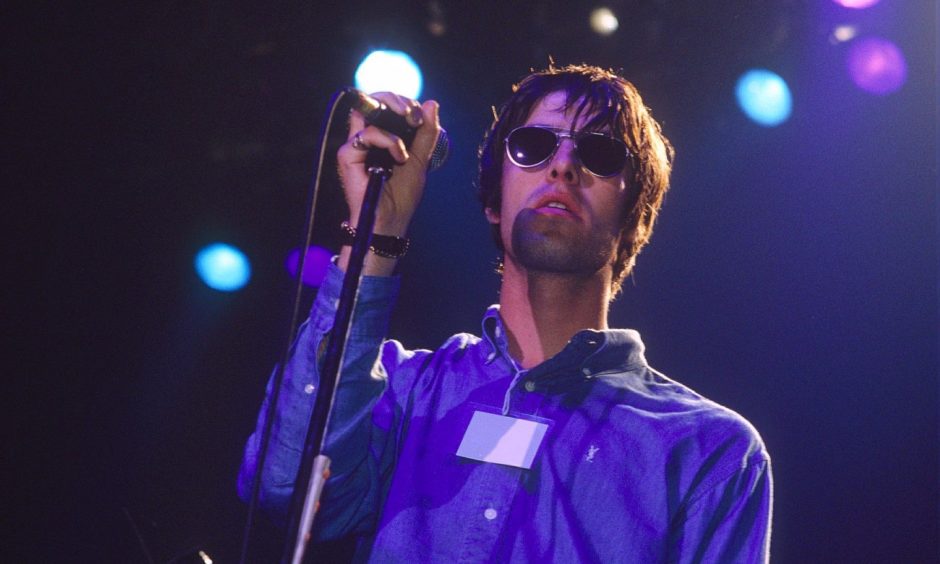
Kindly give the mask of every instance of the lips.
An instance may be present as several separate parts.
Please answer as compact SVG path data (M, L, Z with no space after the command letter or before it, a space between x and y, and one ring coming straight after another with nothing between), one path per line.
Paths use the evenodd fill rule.
M540 196L533 207L537 212L549 215L556 215L580 218L580 208L575 199L568 194L561 192L553 192Z

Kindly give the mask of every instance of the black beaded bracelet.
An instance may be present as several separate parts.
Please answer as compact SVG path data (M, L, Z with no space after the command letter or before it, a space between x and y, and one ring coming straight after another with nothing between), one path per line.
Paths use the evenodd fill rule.
M380 257L396 259L400 258L406 254L410 245L410 239L393 236L381 235L373 233L370 243L370 251ZM342 244L351 246L355 240L356 236L356 229L350 225L348 221L343 221L341 225L342 235L343 233Z

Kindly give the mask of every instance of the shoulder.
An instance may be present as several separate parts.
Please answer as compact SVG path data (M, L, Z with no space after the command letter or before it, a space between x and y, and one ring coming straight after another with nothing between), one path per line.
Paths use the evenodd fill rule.
M441 346L434 350L424 349L408 349L399 341L392 339L386 340L382 346L382 361L387 364L394 365L417 358L424 363L446 360L453 360L477 349L481 342L480 337L467 333L458 333L447 339Z
M444 370L450 371L457 370L465 362L477 367L485 360L487 352L480 337L467 333L458 333L449 338L435 350L423 349L407 349L400 341L389 339L382 344L378 369L394 383L404 383L402 380L427 379Z
M757 430L746 418L736 411L704 396L698 392L650 367L646 367L644 377L650 391L660 398L669 413L682 414L690 436L698 443L716 448L732 448L744 457L753 455L766 456L766 451L762 438Z
M498 370L495 363L489 363L491 347L488 341L467 333L458 333L448 338L435 350L405 350L398 341L389 341L384 344L381 368L388 383L387 392L401 404L409 403L418 409L435 411L446 405L453 406L463 398L467 398L493 378Z
M652 368L647 367L647 379L658 387L663 395L676 405L678 409L686 411L697 429L704 434L735 438L746 442L756 449L763 449L763 442L756 428L742 415L730 408L708 398L698 392Z
M674 428L674 442L670 445L667 464L678 474L676 478L687 486L693 498L734 476L769 474L770 457L760 433L744 416L732 409L716 402L653 369L648 367L648 378L655 383L674 410L670 413L680 414L681 423Z
M664 464L673 477L688 486L695 484L704 488L748 467L766 466L770 460L764 443L757 429L741 414L706 397L685 385L644 364L627 372L600 379L609 393L614 393L616 398L610 419L611 423L629 433L641 432L644 437L644 448Z

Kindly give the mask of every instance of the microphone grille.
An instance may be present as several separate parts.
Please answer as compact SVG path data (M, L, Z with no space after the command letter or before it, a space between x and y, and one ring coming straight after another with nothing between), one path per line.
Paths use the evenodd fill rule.
M449 151L449 138L445 129L441 128L439 134L429 161L429 170L433 171L443 165L447 158Z

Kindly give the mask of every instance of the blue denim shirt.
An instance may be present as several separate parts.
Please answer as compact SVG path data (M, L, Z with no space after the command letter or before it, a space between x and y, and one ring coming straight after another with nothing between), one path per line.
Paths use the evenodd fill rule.
M769 552L772 489L769 457L756 430L743 418L648 367L638 333L629 330L581 331L556 356L529 370L521 370L510 356L497 305L485 312L481 336L455 334L436 351L406 349L395 340L384 340L398 288L398 278L363 278L325 447L332 460L332 474L326 485L314 532L320 540L355 532L364 535L358 558L381 562L766 562ZM319 293L308 322L302 327L287 366L266 467L262 474L261 505L276 515L286 514L318 383L317 354L332 324L343 274L333 266ZM455 454L472 416L477 409L546 422L549 426L530 469L461 458ZM249 438L239 479L240 496L247 497L257 455L261 424L270 405L265 400L255 433Z

